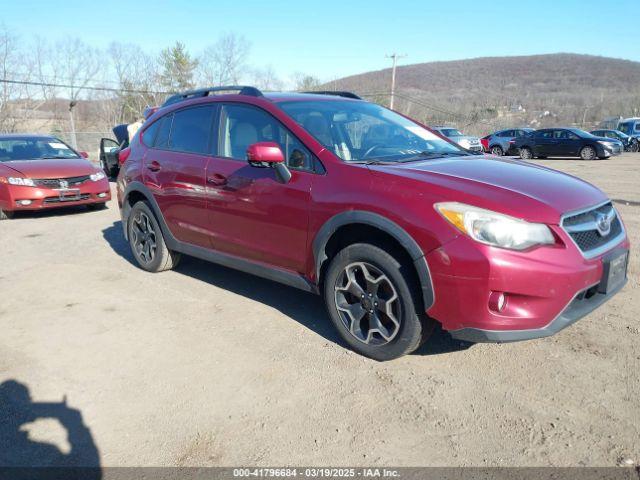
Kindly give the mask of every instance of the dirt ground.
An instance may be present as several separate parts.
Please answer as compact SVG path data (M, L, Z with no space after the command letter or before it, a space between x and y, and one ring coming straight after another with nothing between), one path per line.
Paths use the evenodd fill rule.
M613 466L624 460L640 462L640 261L636 248L631 256L628 286L609 303L554 337L521 343L463 345L441 332L415 354L387 363L374 362L345 349L330 326L319 297L188 257L176 271L152 275L135 267L121 231L116 202L100 213L81 210L22 216L0 224L0 384L0 391L13 380L28 388L33 402L60 402L66 395L67 407L79 410L96 446L101 466L249 465L538 466ZM640 154L626 154L609 161L547 160L542 163L592 181L616 200L634 246L640 245ZM63 452L82 450L62 427L70 423L52 406L50 411L18 421L31 440L54 443ZM17 423L0 417L0 437L10 438Z

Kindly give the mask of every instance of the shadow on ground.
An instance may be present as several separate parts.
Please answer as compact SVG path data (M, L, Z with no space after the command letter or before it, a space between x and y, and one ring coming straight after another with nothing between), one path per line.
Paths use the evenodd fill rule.
M259 277L184 255L175 272L180 273L269 306L275 309L326 339L343 347L348 348L329 320L321 297ZM473 345L455 340L440 328L438 324L431 338L414 353L418 355L435 355L463 350ZM133 265L137 265L123 234L121 221L117 221L111 226L103 230L103 237L116 253Z
M36 218L55 217L59 217L71 215L80 215L85 214L98 213L97 211L83 205L79 205L75 206L71 206L58 208L49 208L41 210L23 211L19 211L15 212L11 222Z
M15 380L7 380L0 384L0 479L6 473L8 478L43 478L42 475L48 478L66 478L101 479L99 452L89 428L84 424L81 412L68 406L65 398L60 402L34 402L26 385ZM66 454L56 444L33 440L28 432L28 425L40 419L56 419L65 430L70 448ZM69 470L81 467L81 471Z

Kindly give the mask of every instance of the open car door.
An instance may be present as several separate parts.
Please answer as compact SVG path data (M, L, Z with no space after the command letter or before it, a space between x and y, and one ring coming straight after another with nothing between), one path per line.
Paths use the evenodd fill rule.
M108 138L102 138L100 141L100 163L104 171L108 178L113 178L117 176L119 169L118 154L120 150L120 145L115 140Z

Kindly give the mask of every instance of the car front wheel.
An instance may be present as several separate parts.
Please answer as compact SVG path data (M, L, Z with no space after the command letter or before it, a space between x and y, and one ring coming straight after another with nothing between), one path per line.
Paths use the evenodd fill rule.
M171 251L167 247L160 226L154 214L148 204L143 201L139 201L132 208L128 220L128 236L131 250L136 261L141 268L150 272L158 272L168 270L174 268L178 263L180 259L180 253Z
M592 160L596 158L597 157L597 153L596 151L593 147L589 146L584 146L580 152L580 155L581 159L586 160Z
M413 351L426 339L433 329L434 321L420 312L421 308L416 308L419 290L410 269L384 250L371 244L360 243L349 246L338 253L331 262L324 281L324 298L330 318L341 336L355 351L365 356L381 361L394 359Z

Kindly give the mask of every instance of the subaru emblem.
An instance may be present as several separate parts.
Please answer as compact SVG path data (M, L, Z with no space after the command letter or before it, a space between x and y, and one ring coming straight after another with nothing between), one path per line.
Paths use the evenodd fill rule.
M595 222L598 233L603 237L607 236L610 232L611 228L611 222L606 214L596 213L596 217Z

